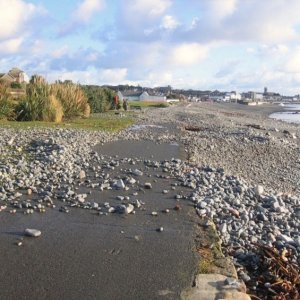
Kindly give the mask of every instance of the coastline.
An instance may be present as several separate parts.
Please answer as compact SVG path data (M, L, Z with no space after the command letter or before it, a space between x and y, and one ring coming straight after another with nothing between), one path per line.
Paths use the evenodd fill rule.
M1 260L3 281L8 299L15 299L27 293L29 298L50 299L62 295L71 295L74 300L83 295L93 300L101 291L104 299L109 299L113 290L121 286L120 295L125 294L124 299L139 299L142 295L133 288L137 280L141 280L139 289L155 298L160 298L159 292L167 295L165 299L177 299L181 290L191 284L197 271L194 248L194 207L206 213L215 209L210 207L215 183L221 190L228 189L228 194L215 195L215 199L241 199L246 198L255 218L262 199L285 199L287 212L282 213L288 221L291 216L290 207L298 207L299 203L289 204L292 198L299 199L300 165L299 148L300 126L270 119L267 115L282 107L251 107L235 104L221 104L199 103L171 107L167 109L147 110L139 115L138 124L158 126L142 126L140 130L127 129L117 134L96 133L77 130L31 129L27 131L8 129L2 130L2 180L14 184L14 189L1 194L1 203L9 206L0 213L0 219L3 224L0 236L1 249L5 250ZM116 140L143 141L172 144L178 143L184 146L187 157L181 164L169 162L170 179L163 172L155 179L156 173L150 173L142 181L151 180L152 184L158 184L154 194L140 192L139 197L149 197L144 201L150 205L147 213L142 210L135 215L120 218L116 215L99 216L97 210L90 208L95 200L106 213L104 202L109 200L111 207L117 205L118 190L96 194L90 184L102 182L105 177L96 177L97 169L93 169L92 163L97 162L104 173L109 173L112 178L120 178L118 163L124 172L130 168L145 168L145 172L150 172L150 165L155 162L155 156L151 157L151 152L156 151L150 149L146 157L136 158L144 150L140 145L134 154L132 166L123 167L123 157L113 151L110 157L95 154L95 145L111 143ZM30 198L13 180L3 176L7 167L11 168L10 175L14 175L26 182L22 173L32 169L29 161L23 159L23 150L28 151L28 158L36 158L38 176L46 174L45 184L28 176L40 191ZM68 185L78 194L92 192L88 197L87 209L70 208L71 215L59 211L60 206L67 205L49 188L59 183L68 191ZM57 207L44 215L36 212L32 215L23 215L24 208L18 210L16 215L9 213L14 201L21 202L25 200L34 203L47 195L55 200ZM42 229L42 238L35 240L25 240L24 248L14 245L27 225ZM232 238L230 230L220 230L223 220L231 224L233 216L230 210L221 210L219 220L215 220L217 230L224 243ZM171 184L175 173L178 187L162 202L162 190ZM244 213L243 203L233 202L220 203L221 207L232 208ZM109 273L102 275L110 266L116 274L125 266L123 275L115 282ZM167 206L172 212L153 217L149 212L164 210ZM263 186L264 196L256 196L253 189L258 185ZM263 237L262 233L250 231L244 239L251 241L253 235ZM86 170L88 178L83 183L79 179L79 174L82 169ZM177 200L173 197L187 188L184 200ZM126 269L134 271L130 282L126 282ZM157 157L165 168L163 147ZM160 286L158 274L164 274L165 286ZM157 248L147 256L143 254L155 244ZM18 286L10 285L10 277L18 280ZM84 285L77 293L72 288L75 281L76 286ZM175 278L170 275L175 266L179 268ZM139 276L141 265L150 267ZM267 216L278 216L273 211L265 210ZM177 202L183 210L172 211ZM15 193L20 190L24 196L20 200ZM155 230L163 224L164 232L159 233ZM148 278L152 278L153 286L146 284ZM28 270L20 277L20 268ZM170 247L174 250L169 258L168 251ZM269 226L268 221L263 221L262 226ZM243 222L238 217L233 222ZM41 282L37 276L40 272L42 276ZM197 128L191 132L186 128ZM76 262L82 260L78 268ZM46 260L47 268L42 267ZM54 280L47 284L53 275ZM11 142L11 136L17 137ZM63 155L56 155L60 150ZM125 236L120 231L128 232ZM181 246L176 245L180 239ZM181 259L184 254L185 262Z

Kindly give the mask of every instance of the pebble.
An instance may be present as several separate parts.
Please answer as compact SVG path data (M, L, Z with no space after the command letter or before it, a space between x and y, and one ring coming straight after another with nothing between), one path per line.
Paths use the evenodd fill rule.
M25 228L24 234L25 236L32 237L37 237L41 236L41 231L36 229L31 229L27 228L26 230Z
M147 189L152 189L152 187L151 183L148 182L144 184L144 188Z

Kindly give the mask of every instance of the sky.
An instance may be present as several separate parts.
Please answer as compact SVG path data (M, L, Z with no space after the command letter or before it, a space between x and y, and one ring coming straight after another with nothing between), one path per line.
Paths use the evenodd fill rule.
M150 87L170 85L174 88L229 91L233 90L262 92L265 86L270 91L279 92L285 95L300 94L300 0L59 0L0 0L0 72L5 72L14 67L19 67L29 75L38 74L45 76L49 82L57 80L71 80L82 84L111 85L123 84L138 85Z

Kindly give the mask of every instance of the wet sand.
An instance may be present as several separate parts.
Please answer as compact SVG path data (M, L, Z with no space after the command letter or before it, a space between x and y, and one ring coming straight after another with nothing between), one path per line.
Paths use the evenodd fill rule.
M183 194L191 192L180 188L165 195L160 191L170 188L171 179L164 179L154 182L152 178L160 172L151 170L145 170L146 175L140 178L140 182L151 181L154 188L140 195L139 199L145 203L146 211L137 211L135 215L127 215L111 214L107 216L100 216L94 211L71 208L68 214L59 212L59 206L42 214L25 215L18 213L13 215L3 211L0 215L0 267L1 299L178 299L181 291L191 285L196 269L197 259L193 251L194 241L194 212L190 203L174 199L174 194L182 191ZM179 156L179 146L163 145L155 145L148 142L139 142L139 152L146 153L145 157L159 158L171 156ZM138 144L121 142L97 148L103 154L126 155ZM93 191L89 198L101 202L120 203L115 197L125 192L113 190L101 192ZM25 238L21 247L14 245L23 234L24 228L36 228L42 231L42 236L38 238ZM179 211L172 210L177 203L183 208ZM171 209L169 214L160 213L165 208ZM156 211L160 214L156 217L151 216L151 211ZM164 232L155 231L162 225ZM135 167L144 169L142 164ZM122 172L116 168L115 173Z

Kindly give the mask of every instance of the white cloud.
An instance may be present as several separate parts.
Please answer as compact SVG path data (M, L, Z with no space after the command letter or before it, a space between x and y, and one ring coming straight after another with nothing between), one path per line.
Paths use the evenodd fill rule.
M210 9L213 16L214 17L218 19L222 19L232 14L236 10L237 2L239 1L235 0L208 0L208 4Z
M105 0L83 0L78 6L72 13L71 16L68 21L59 28L59 33L57 34L61 37L71 34L81 29L86 27L91 19L97 13L103 10L105 6Z
M63 81L66 80L71 80L76 83L78 82L82 84L93 84L97 85L110 84L118 84L126 79L127 72L127 68L106 69L102 69L90 68L88 70L80 71L74 70L76 71L68 71L52 72L47 78L51 83L59 79Z
M0 0L0 40L9 39L16 36L22 32L23 32L26 27L30 21L35 15L43 12L42 9L30 3L20 0Z
M128 7L128 11L129 11L133 14L131 15L136 17L135 13L139 15L136 16L142 15L157 16L161 15L171 6L172 2L171 0L127 0L125 5Z
M194 43L186 43L178 46L171 50L170 62L171 64L182 65L190 65L197 64L204 60L207 57L209 48L200 44Z
M69 49L70 48L66 45L63 46L59 48L54 50L51 54L52 57L55 58L60 58L68 53Z
M291 56L288 60L285 66L285 70L290 73L296 73L300 74L300 49L297 49Z
M74 20L77 22L87 23L91 18L94 14L100 11L104 8L104 1L102 0L84 0L77 8L74 12L73 15Z
M23 38L21 37L19 38L8 39L2 42L0 42L0 53L3 54L14 54L18 52L19 51L23 41Z
M161 26L164 29L170 30L174 29L179 26L179 23L173 16L167 15L165 17L164 15Z

